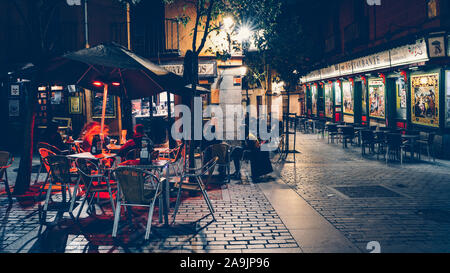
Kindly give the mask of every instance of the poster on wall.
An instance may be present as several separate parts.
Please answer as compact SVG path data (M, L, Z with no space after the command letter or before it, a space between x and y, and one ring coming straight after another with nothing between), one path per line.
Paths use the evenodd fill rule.
M336 105L340 105L342 104L341 87L339 83L337 82L335 82L335 103Z
M10 100L9 103L9 116L12 117L19 117L20 115L20 101L18 100Z
M95 118L101 118L102 114L103 94L104 93L93 93L92 104L92 117ZM114 118L116 117L115 108L115 96L107 96L107 99L105 113L105 118Z
M382 79L371 79L368 84L369 88L369 115L370 117L379 118L385 118L385 86Z
M446 71L446 127L450 127L450 71Z
M397 100L397 109L406 109L407 105L407 100L406 85L404 80L400 78L396 82Z
M69 113L72 114L82 114L81 103L81 98L79 97L70 97L69 102L70 102L70 106Z
M10 88L10 95L13 96L19 96L20 94L20 86L18 85L11 85Z
M330 84L326 84L324 89L325 103L325 113L326 117L331 118L333 117L333 112L332 93L332 87Z
M349 114L354 114L354 93L352 84L349 82L345 82L342 84L343 94L343 108L344 113Z
M317 114L317 102L318 92L317 87L314 83L311 87L311 92L312 110L312 115L316 116Z
M411 118L413 123L428 126L439 127L439 113L438 109L439 97L439 72L434 74L417 75L411 76L411 92L412 112L412 116Z

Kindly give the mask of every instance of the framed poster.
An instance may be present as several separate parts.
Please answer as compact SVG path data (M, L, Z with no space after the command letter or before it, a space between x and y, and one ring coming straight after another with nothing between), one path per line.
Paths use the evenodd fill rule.
M317 116L317 106L318 90L316 85L314 84L312 85L311 86L311 92L312 110L312 115Z
M12 96L19 96L20 94L20 85L11 85L10 94Z
M56 92L51 92L51 96L50 100L51 104L55 105L60 104L61 104L62 96L62 92L60 91L54 91Z
M354 114L354 93L352 84L349 82L345 82L342 84L343 94L343 112L347 114Z
M416 75L411 76L411 103L412 107L411 112L411 121L416 124L435 127L439 127L439 112L438 108L439 102L439 73L432 74Z
M9 103L9 116L12 117L19 117L20 115L20 101L18 100L10 100Z
M81 98L79 97L70 97L69 100L69 113L72 114L82 114L81 102Z
M369 90L369 116L375 118L385 118L385 86L382 79L370 79L368 84Z
M336 81L334 85L335 87L335 105L338 106L342 104L341 87L339 83L337 82Z
M95 118L101 118L102 114L103 94L104 93L94 93L93 91L92 102L92 117ZM109 95L108 94L107 98L105 114L105 118L115 118L116 116L115 101L115 96Z
M325 116L329 118L333 118L333 112L332 93L332 85L330 84L325 84L324 91L325 110Z

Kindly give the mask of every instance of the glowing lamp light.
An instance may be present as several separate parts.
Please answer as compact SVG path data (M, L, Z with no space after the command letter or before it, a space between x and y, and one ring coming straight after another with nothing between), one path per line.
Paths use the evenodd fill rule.
M93 84L95 86L100 87L104 84L102 82L98 81L94 81Z
M223 23L226 30L231 30L232 26L233 28L234 22L234 21L232 17L226 17L223 19Z
M118 82L113 82L111 83L113 86L117 86L115 87L122 85Z
M240 27L238 34L238 39L240 42L248 40L252 35L252 32L249 26L245 25L244 25Z

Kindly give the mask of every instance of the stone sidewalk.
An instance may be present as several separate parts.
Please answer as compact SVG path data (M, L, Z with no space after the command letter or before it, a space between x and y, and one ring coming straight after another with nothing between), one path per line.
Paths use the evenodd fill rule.
M362 251L366 251L367 243L373 241L380 242L382 252L450 252L450 165L448 161L438 160L434 163L425 161L419 162L406 162L402 165L396 162L385 163L382 156L378 161L374 155L361 156L361 149L357 147L342 148L342 144L327 144L327 140L319 138L315 135L308 135L297 133L297 154L290 154L285 164L275 169L283 182L293 189L322 216Z
M75 223L66 213L56 226L40 226L38 222L37 204L32 202L29 198L13 204L12 208L8 209L6 195L0 194L0 216L2 220L0 228L0 252L62 252L71 253L102 252L112 253L137 252L202 253L289 253L316 252L357 252L358 249L322 217L297 194L278 179L268 177L266 182L255 184L248 180L248 167L243 169L243 180L218 187L213 187L208 191L216 211L217 222L210 222L211 217L194 222L209 211L201 196L186 197L177 216L177 225L168 228L158 224L156 215L154 218L151 238L149 242L142 242L146 216L145 212L137 211L134 225L130 226L123 219L117 240L111 237L112 219L112 212L107 210L105 215L89 216L82 212L81 224ZM16 164L10 170L11 181L14 181ZM36 158L32 164L39 164ZM49 217L55 216L55 213L50 213Z

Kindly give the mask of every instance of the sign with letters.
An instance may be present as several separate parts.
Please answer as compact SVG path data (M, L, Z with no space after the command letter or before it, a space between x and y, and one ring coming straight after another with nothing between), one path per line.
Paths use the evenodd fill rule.
M425 40L421 39L414 44L407 45L395 48L390 50L391 66L395 66L413 63L417 63L429 60L427 52L427 48Z
M199 78L208 78L217 77L217 63L215 62L207 62L203 63L199 63L198 72ZM160 66L163 67L163 68L177 75L182 76L184 71L184 67L182 63L174 63L172 64L164 64Z

